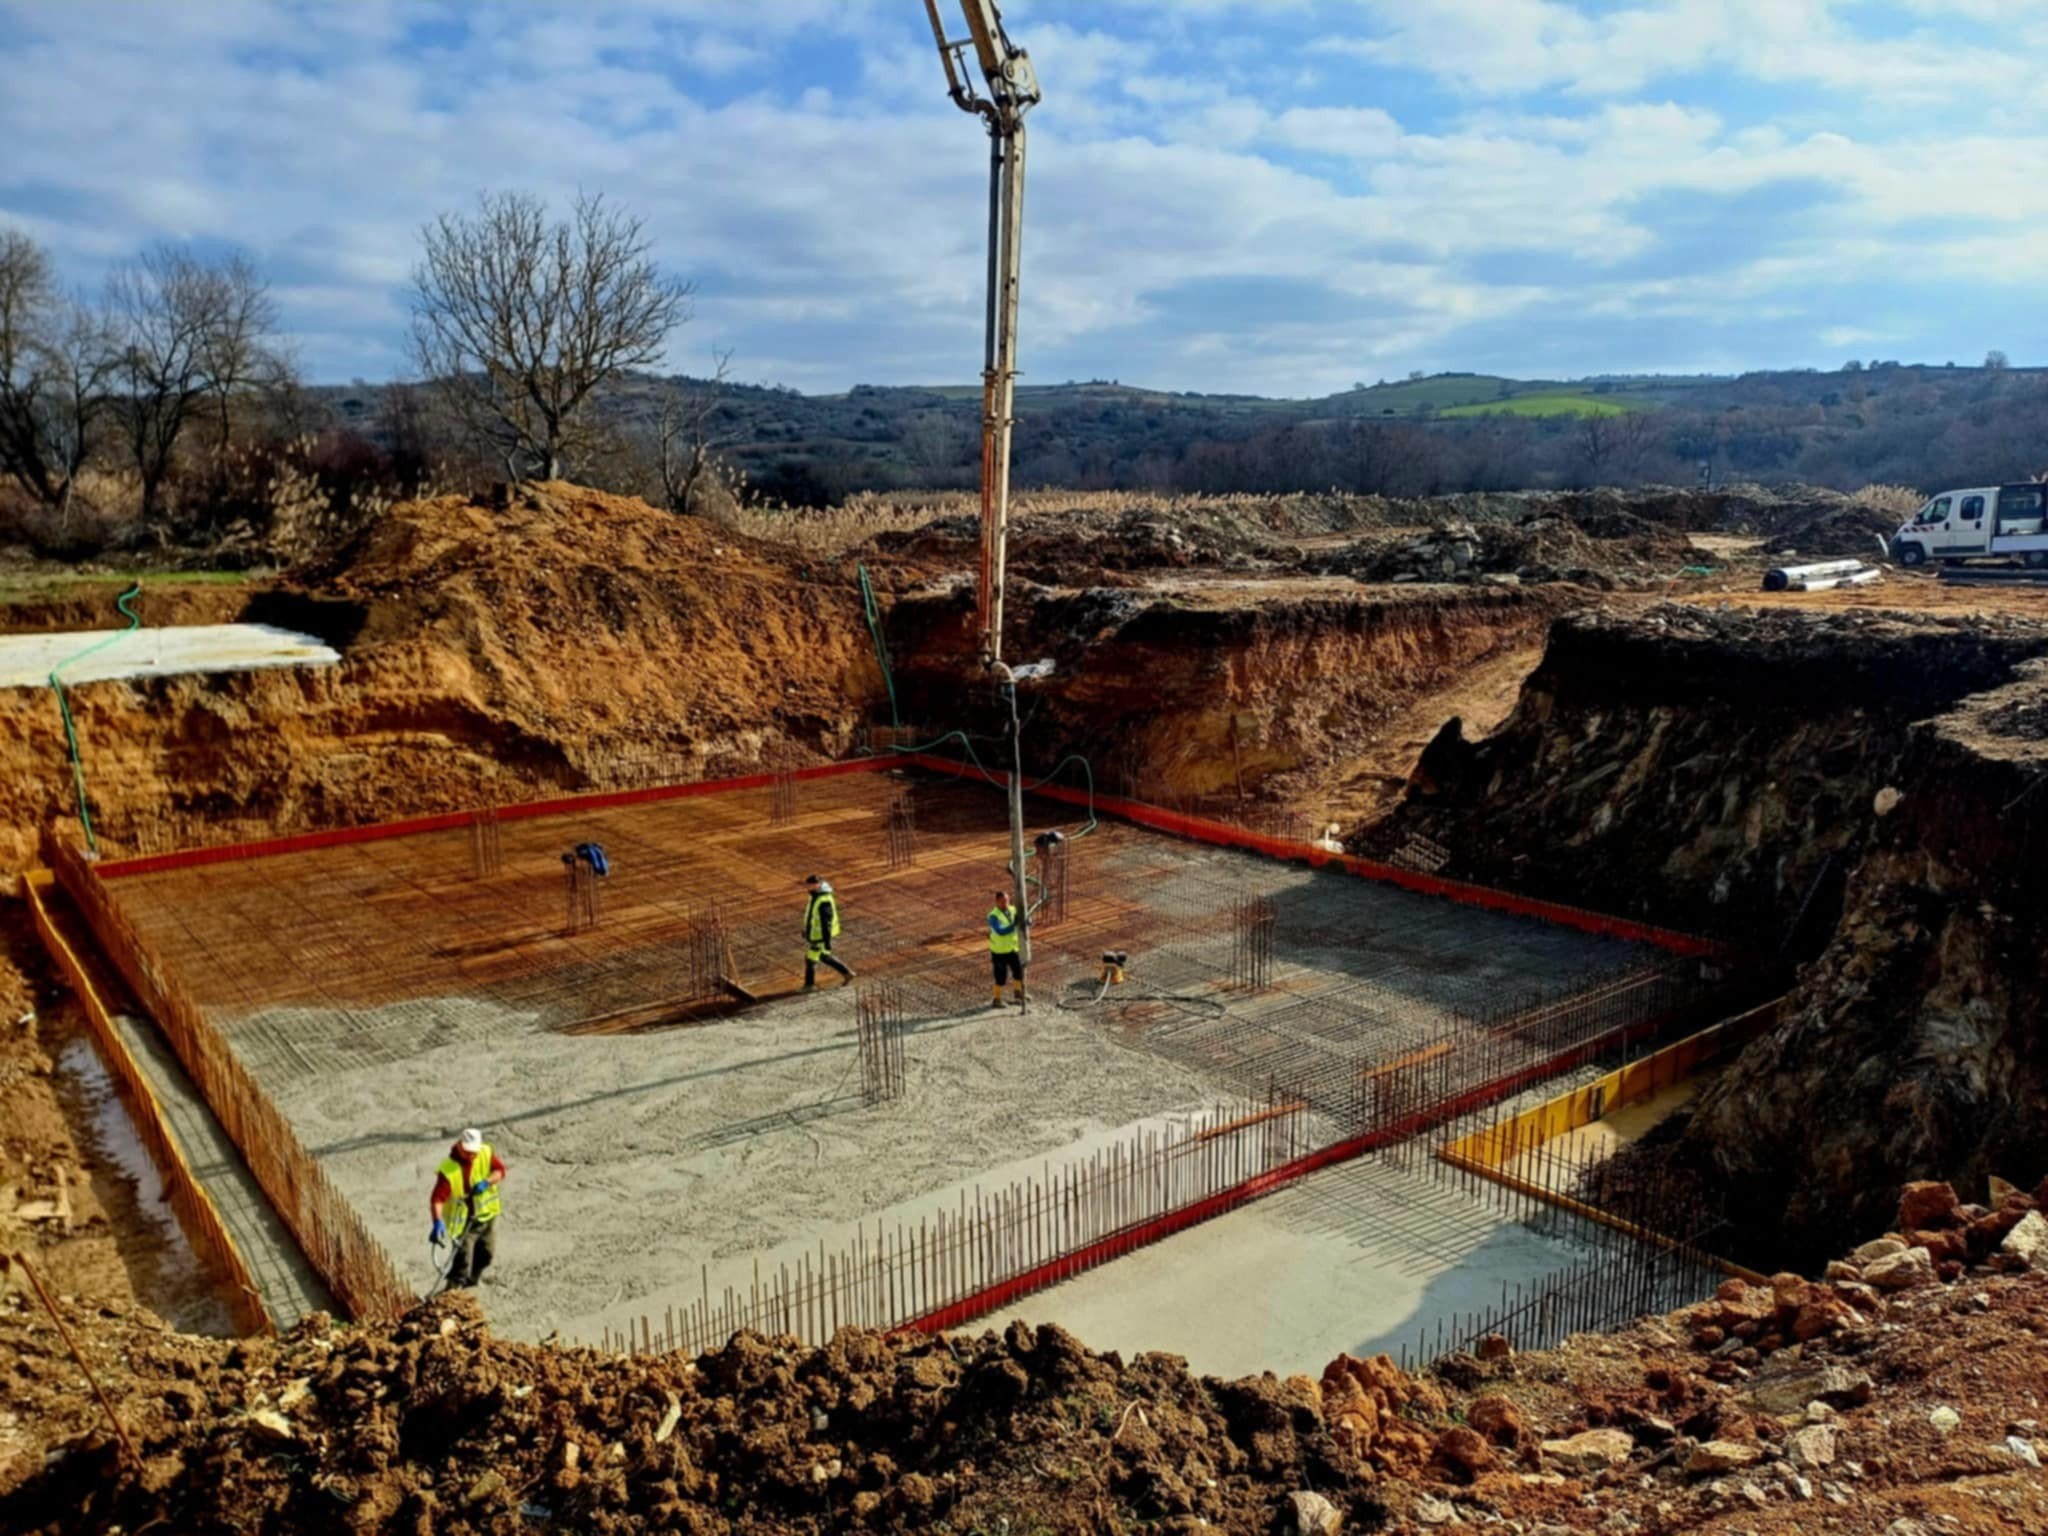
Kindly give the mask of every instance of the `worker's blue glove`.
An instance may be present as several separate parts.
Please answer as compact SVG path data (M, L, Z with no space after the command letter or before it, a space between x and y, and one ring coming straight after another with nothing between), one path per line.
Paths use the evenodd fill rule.
M487 1177L477 1181L473 1186L472 1193L477 1194L483 1194L492 1188L492 1181Z
M430 1244L434 1246L440 1246L446 1242L446 1230L445 1221L440 1218L433 1218L430 1233Z

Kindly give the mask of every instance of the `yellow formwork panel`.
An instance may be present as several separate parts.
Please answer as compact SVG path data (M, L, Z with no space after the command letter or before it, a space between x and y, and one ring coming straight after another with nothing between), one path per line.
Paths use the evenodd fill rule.
M1781 998L1701 1031L1583 1086L1530 1108L1501 1123L1471 1133L1444 1145L1437 1153L1441 1159L1531 1197L1666 1249L1678 1247L1676 1240L1507 1171L1507 1165L1542 1145L1597 1121L1613 1110L1649 1099L1696 1073L1704 1064L1741 1047L1775 1021ZM1724 1259L1709 1256L1709 1261L1724 1273L1762 1284L1764 1275Z

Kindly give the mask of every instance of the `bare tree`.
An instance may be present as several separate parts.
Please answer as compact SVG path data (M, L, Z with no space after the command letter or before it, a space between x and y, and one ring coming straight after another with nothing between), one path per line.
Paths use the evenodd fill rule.
M48 255L29 238L11 231L0 236L0 469L46 504L68 512L79 472L93 449L94 428L109 407L108 386L118 358L104 318L84 303L60 294Z
M669 509L684 516L701 513L704 495L715 478L718 451L731 439L714 431L713 424L730 371L731 351L714 353L714 370L709 380L693 381L682 391L665 391L657 423L658 466L663 498Z
M139 262L116 273L109 285L109 311L119 336L121 389L116 407L142 486L142 515L147 522L160 512L164 483L175 463L180 439L196 411L209 404L216 408L222 448L230 430L229 404L235 395L260 383L276 359L267 342L276 318L266 287L246 258L237 253L210 264L183 247L159 245L144 253Z
M1984 362L1984 368L1989 371L2005 371L2009 366L2009 359L2007 353L2002 350L1994 349L1987 352Z
M584 411L594 391L623 373L658 361L670 332L687 319L692 286L662 273L649 258L650 245L639 220L608 208L600 195L579 197L569 219L550 223L542 200L521 193L482 196L475 216L443 215L423 229L424 258L414 273L414 349L422 375L442 391L468 430L497 451L515 481L527 471L552 480L591 440Z

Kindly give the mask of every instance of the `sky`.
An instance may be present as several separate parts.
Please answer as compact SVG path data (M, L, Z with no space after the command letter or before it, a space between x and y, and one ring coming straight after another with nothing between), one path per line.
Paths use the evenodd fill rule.
M1424 369L1550 377L1839 365L1847 359L2048 361L2048 0L1009 0L1004 21L1034 61L1046 94L1030 117L1020 354L1026 384L1099 377L1169 389L1312 396ZM0 221L46 244L70 282L90 288L153 240L246 251L267 275L306 376L318 382L407 377L408 291L423 222L496 189L533 192L560 208L595 191L643 219L664 267L696 284L693 317L671 344L670 368L703 375L728 350L734 379L831 392L856 384L970 382L980 369L987 151L983 130L949 103L921 0L175 0L0 0Z

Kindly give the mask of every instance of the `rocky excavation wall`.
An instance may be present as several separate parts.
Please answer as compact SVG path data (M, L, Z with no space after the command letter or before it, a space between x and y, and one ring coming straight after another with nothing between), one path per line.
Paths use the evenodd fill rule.
M1603 612L1560 620L1511 720L1485 742L1465 742L1452 725L1430 746L1408 801L1360 844L1379 852L1422 832L1452 851L1444 872L1727 936L1764 958L1804 962L1782 1024L1707 1090L1682 1139L1682 1155L1708 1164L1732 1190L1740 1256L1756 1264L1824 1254L1851 1232L1883 1222L1899 1182L1930 1176L1981 1189L1986 1173L2039 1164L2048 1141L2048 1047L2039 1028L2044 949L2034 929L2048 877L2048 796L2035 794L2048 752L2048 627L1988 619L1959 624L1875 616L1725 613L1666 606L1638 618Z
M1877 825L1849 883L1844 918L1822 957L1801 979L1784 1029L1756 1045L1703 1096L1686 1143L1737 1187L1760 1198L1757 1238L1781 1231L1792 1253L1809 1257L1851 1230L1883 1220L1890 1189L1911 1178L1945 1178L1982 1200L1991 1175L2015 1178L2048 1160L2048 1042L2041 1003L2048 978L2048 789L2048 663L2033 662L2016 681L1913 728L1896 776L1900 801Z
M1495 652L1531 643L1569 599L1537 590L1496 589L1386 596L1263 595L1250 587L1232 604L1119 588L1030 594L1013 609L1010 658L1055 658L1055 677L1027 690L1030 756L1043 764L1074 751L1091 758L1099 789L1160 802L1254 795L1276 775L1335 764L1358 752L1399 707ZM962 592L902 598L889 616L898 690L906 718L973 721L994 736L1001 726L974 666L971 594Z

